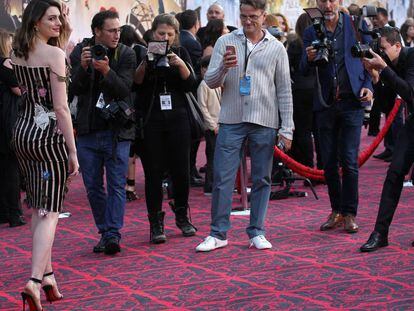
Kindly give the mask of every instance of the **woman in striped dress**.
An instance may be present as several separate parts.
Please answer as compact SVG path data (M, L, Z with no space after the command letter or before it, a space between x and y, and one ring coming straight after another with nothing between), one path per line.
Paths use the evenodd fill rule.
M62 207L66 182L73 176L78 174L78 163L71 119L67 103L65 53L59 47L65 35L65 20L60 4L54 0L32 0L24 11L21 29L17 32L14 44L13 67L22 92L23 103L14 130L12 144L17 156L21 172L26 184L28 205L33 208L32 219L32 229L33 239L31 276L22 293L23 305L27 301L31 310L42 310L40 299L40 286L45 292L47 300L51 302L62 298L53 274L51 259L51 250L59 213Z

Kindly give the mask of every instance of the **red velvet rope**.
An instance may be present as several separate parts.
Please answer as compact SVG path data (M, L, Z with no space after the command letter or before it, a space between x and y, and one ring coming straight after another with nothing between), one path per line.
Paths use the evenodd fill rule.
M324 181L324 171L308 167L296 161L287 155L281 150L275 146L274 155L279 158L285 164L296 173L302 176L309 178L313 180ZM374 152L385 136L389 129L398 112L400 106L402 102L402 100L398 98L395 102L394 106L386 120L385 124L374 140L368 148L360 153L358 159L359 168L365 163Z

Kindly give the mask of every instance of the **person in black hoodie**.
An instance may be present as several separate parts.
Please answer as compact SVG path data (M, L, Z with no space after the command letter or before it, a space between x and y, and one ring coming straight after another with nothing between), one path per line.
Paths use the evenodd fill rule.
M101 236L99 243L93 248L94 252L104 252L109 255L120 251L120 230L123 226L123 221L126 198L125 189L130 143L135 138L135 126L131 125L131 120L124 120L123 115L132 113L133 105L131 98L131 89L136 62L134 52L131 48L119 43L120 33L120 23L118 13L111 11L102 11L93 17L91 26L94 36L90 39L85 40L76 46L70 57L72 68L72 82L69 89L73 95L78 96L78 111L75 123L79 162L82 169L82 175L97 228ZM103 178L104 167L107 181L107 195L105 192ZM119 109L115 116L108 112L114 109Z
M174 201L172 205L176 218L176 225L181 229L184 236L191 236L196 233L196 229L188 219L188 208L191 136L189 118L185 93L193 90L196 83L196 78L191 66L191 61L187 51L178 45L179 31L179 24L175 17L169 14L160 14L154 20L152 26L152 40L157 41L168 41L168 62L164 57L150 61L146 57L136 69L134 80L139 86L137 97L137 108L144 112L142 150L142 160L145 176L145 191L150 227L150 242L155 243L163 243L167 240L164 231L164 218L165 214L162 210L163 189L162 183L166 170L170 173L174 191Z

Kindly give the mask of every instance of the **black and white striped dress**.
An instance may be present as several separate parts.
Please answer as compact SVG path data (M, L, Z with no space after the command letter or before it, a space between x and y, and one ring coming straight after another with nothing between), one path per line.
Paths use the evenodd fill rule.
M12 64L22 92L22 103L14 129L13 134L12 144L17 156L20 170L26 186L27 201L30 207L38 209L44 213L61 211L66 185L68 166L68 155L63 135L58 131L56 117L53 111L53 105L50 78L51 71L49 67L34 67Z

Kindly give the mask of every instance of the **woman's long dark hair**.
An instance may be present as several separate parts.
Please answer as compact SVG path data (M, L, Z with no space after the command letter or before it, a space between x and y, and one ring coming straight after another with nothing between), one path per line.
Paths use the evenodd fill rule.
M208 22L205 32L204 37L202 44L203 49L207 47L208 46L214 46L218 38L222 36L225 25L223 20L219 19L215 19Z
M55 0L32 0L25 9L23 13L22 22L21 28L18 29L15 36L13 44L13 49L16 56L27 59L29 55L29 53L33 47L36 34L35 26L38 21L42 18L49 7L53 6L59 9L59 12L61 12L61 6L59 2ZM55 38L49 38L48 44L55 46L60 46L64 42L66 34L65 31L65 23L61 14L59 18L62 24L59 37Z
M119 42L132 48L134 44L146 45L144 41L141 38L133 27L129 25L124 25L121 27L121 31L120 38Z

